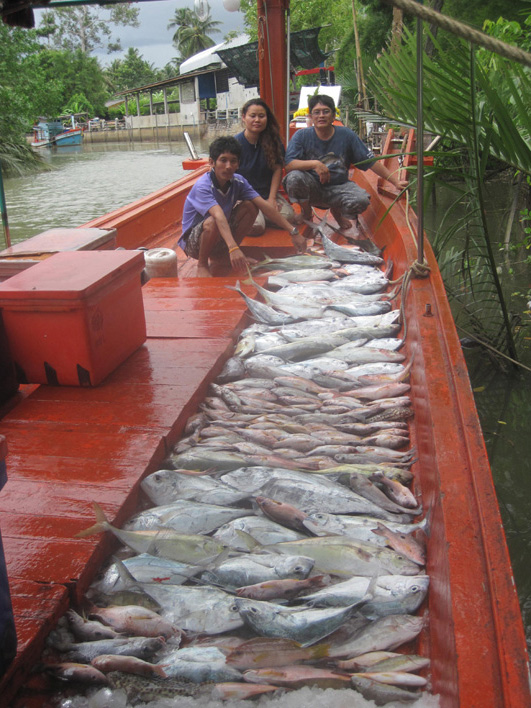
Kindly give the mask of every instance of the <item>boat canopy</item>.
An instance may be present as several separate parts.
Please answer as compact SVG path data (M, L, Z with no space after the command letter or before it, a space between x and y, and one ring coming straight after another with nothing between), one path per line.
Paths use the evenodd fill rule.
M244 45L217 49L217 53L238 81L246 87L259 85L258 50L258 40ZM318 44L318 36L322 26L312 28L290 33L290 63L292 67L299 67L305 69L312 69L323 63L330 53L323 53Z

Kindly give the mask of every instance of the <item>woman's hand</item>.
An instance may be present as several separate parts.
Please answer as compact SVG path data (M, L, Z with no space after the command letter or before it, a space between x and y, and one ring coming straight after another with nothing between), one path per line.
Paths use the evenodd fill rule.
M269 204L277 211L279 211L279 207L277 202L276 197L271 197L271 196L266 200L268 204Z

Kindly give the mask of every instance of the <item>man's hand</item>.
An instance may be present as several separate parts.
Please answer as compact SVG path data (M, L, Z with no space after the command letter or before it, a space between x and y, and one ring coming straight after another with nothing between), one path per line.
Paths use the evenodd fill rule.
M323 163L317 160L315 165L314 170L319 177L321 184L327 184L330 180L330 173L328 167Z
M230 256L231 265L234 271L238 273L245 273L247 270L247 261L243 253L240 248L237 248L229 254Z
M301 233L297 233L291 235L292 242L296 249L298 254L302 254L306 251L307 245L305 237Z
M395 178L396 179L390 179L388 180L397 190L401 191L408 187L409 183L408 180L399 180Z

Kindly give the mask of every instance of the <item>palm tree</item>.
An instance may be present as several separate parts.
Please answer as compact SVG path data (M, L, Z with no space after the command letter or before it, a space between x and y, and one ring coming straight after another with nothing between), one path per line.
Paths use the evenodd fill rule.
M167 28L169 29L176 27L176 31L173 36L172 40L175 46L178 46L179 42L179 34L182 29L190 26L193 22L194 10L186 7L176 9L175 12L174 19L168 23Z
M204 19L201 19L196 11L188 8L181 8L176 10L174 20L168 24L169 28L177 26L177 29L173 37L173 43L176 47L182 59L186 59L191 56L215 44L209 35L221 31L217 28L223 23L213 20L210 13L210 7L207 3L208 13Z

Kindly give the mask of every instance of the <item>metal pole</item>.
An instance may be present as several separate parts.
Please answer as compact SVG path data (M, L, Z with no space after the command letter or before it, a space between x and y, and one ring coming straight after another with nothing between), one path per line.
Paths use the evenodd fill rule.
M286 125L285 144L287 148L289 140L290 110L290 53L291 49L290 30L290 7L288 3L287 11L286 36L286 54L287 58L286 65Z
M423 28L422 19L417 18L417 123L417 218L418 226L417 230L418 248L418 264L424 263L424 231L423 224L424 220L423 209L423 200L424 196L423 181L424 138L423 123Z
M4 189L1 162L0 165L0 209L2 222L4 230L6 247L8 248L11 246L11 242L9 228L8 223L7 208Z

